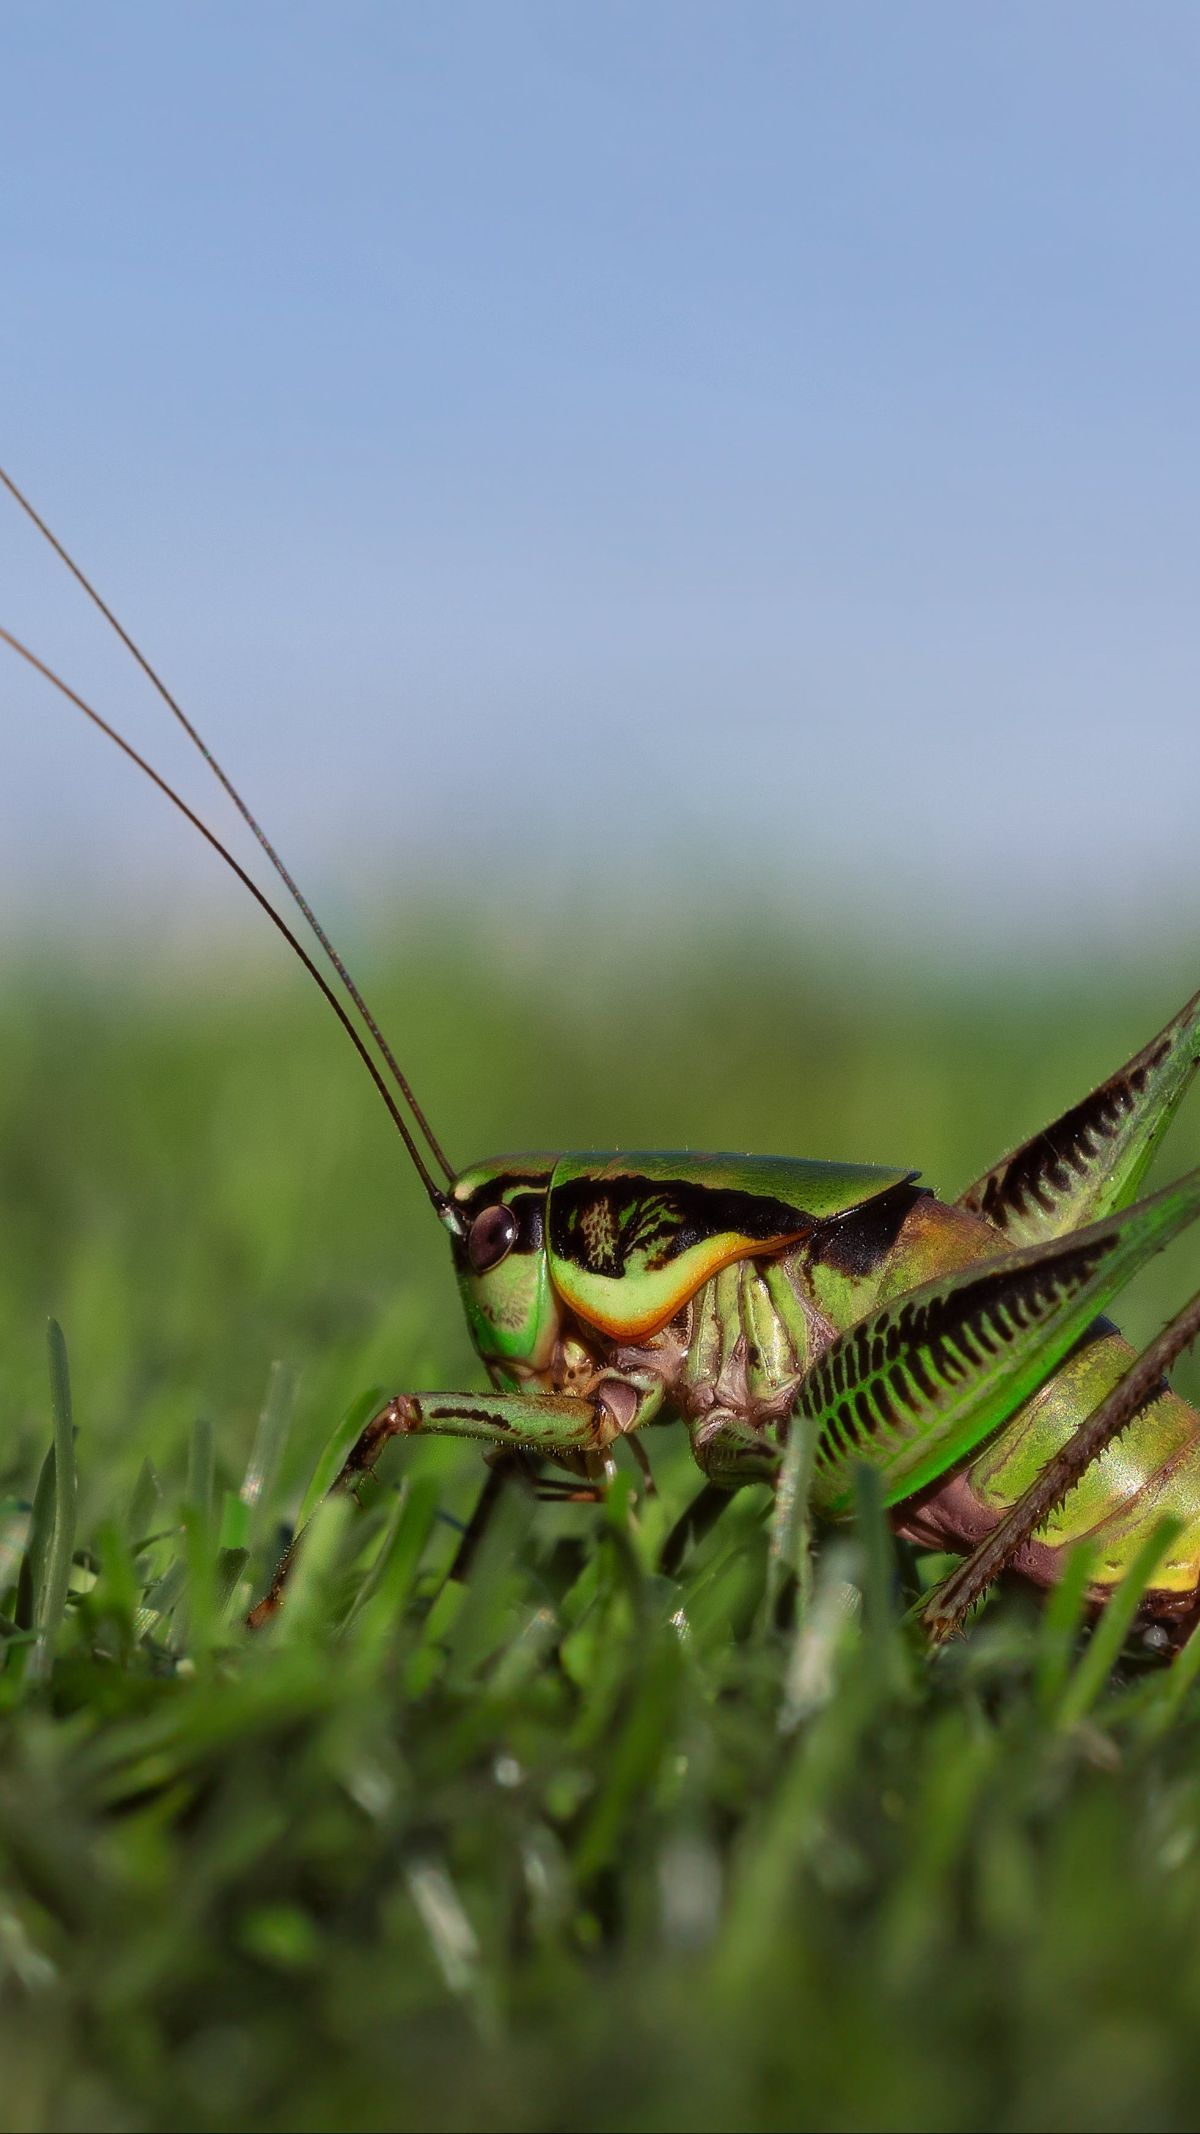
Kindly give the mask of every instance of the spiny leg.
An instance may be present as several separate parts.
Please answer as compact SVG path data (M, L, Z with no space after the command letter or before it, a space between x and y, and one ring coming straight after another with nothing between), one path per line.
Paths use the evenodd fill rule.
M969 1557L933 1592L921 1616L933 1646L942 1643L961 1626L971 1608L1053 1513L1101 1452L1162 1394L1170 1367L1200 1334L1200 1292L1171 1321L1061 1449Z
M1001 1160L961 1193L956 1204L984 1217L1015 1246L1042 1241L1101 1218L1130 1203L1200 1061L1200 996L1198 992L1157 1036L1080 1102Z
M484 1393L401 1395L390 1400L364 1428L331 1486L330 1495L351 1491L373 1470L386 1444L394 1437L430 1434L483 1440L551 1458L603 1452L619 1433L617 1422L602 1400L563 1396ZM267 1592L247 1618L248 1628L258 1628L277 1612L304 1531L300 1531L282 1557Z

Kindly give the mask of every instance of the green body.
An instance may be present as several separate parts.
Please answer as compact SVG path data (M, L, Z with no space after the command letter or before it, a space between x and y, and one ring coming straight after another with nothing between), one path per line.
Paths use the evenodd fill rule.
M491 1394L408 1396L390 1405L388 1429L467 1435L550 1459L593 1480L604 1477L615 1441L657 1421L682 1420L705 1476L726 1487L773 1477L795 1417L816 1423L815 1506L834 1519L849 1509L855 1462L877 1467L898 1529L935 1547L968 1549L983 1536L1129 1367L1133 1351L1099 1314L1146 1259L1200 1214L1200 1172L1139 1203L1134 1198L1149 1159L1200 1057L1200 995L1139 1056L949 1205L905 1171L735 1155L601 1153L528 1155L486 1161L455 1180L448 1211L458 1278L474 1341L493 1381ZM1166 1389L1094 1464L1051 1522L1024 1547L1018 1568L1041 1585L1060 1576L1067 1545L1087 1535L1096 1543L1093 1598L1105 1598L1156 1517L1171 1511L1184 1528L1147 1601L1151 1614L1185 1615L1200 1593L1200 1415Z

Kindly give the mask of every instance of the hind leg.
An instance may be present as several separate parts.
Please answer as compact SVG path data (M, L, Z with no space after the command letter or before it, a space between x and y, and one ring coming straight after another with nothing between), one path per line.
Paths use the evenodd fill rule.
M982 1216L1014 1245L1040 1242L1101 1218L1130 1203L1200 1061L1200 996L1198 992L1159 1034L1090 1094L979 1178L959 1196L958 1205Z
M1165 1373L1200 1334L1200 1293L1196 1294L1129 1367L962 1564L931 1597L922 1616L932 1642L939 1643L960 1627L970 1609L1000 1574L1016 1562L1059 1507L1113 1442L1169 1398L1192 1418L1189 1439L1150 1474L1129 1513L1122 1507L1071 1538L1103 1537L1119 1516L1126 1530L1120 1534L1127 1558L1135 1557L1159 1521L1171 1521L1140 1606L1142 1618L1173 1626L1180 1640L1195 1623L1200 1600L1200 1416L1165 1390ZM1108 1598L1112 1587L1092 1593L1098 1603Z

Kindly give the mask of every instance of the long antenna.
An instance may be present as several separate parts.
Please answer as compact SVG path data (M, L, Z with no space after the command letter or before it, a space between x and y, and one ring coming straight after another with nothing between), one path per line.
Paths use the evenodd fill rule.
M202 756L246 822L325 952L396 1081L429 1148L449 1182L455 1173L431 1130L407 1080L345 964L281 858L220 763L165 683L80 567L8 473L0 467L0 481L62 561L124 645Z
M293 950L330 1005L367 1068L405 1144L427 1194L441 1220L453 1229L458 1227L456 1211L430 1173L399 1108L365 1042L326 979L289 926L239 862L166 780L79 694L11 632L0 626L0 639L75 706L132 761L173 804L230 867Z

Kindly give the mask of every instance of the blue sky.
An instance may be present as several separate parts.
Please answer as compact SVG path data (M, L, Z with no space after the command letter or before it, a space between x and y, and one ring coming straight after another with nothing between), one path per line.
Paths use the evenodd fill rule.
M170 677L306 880L369 925L407 893L477 895L516 925L540 902L607 913L742 898L809 926L842 909L911 942L1069 950L1079 940L1134 959L1157 929L1200 922L1198 718L1200 19L1193 6L878 4L314 5L7 4L0 30L7 109L0 155L0 451ZM163 915L234 900L153 796L14 665L0 671L0 889L8 911L90 921L150 887ZM11 509L0 513L0 618L63 668L220 819L202 770Z

